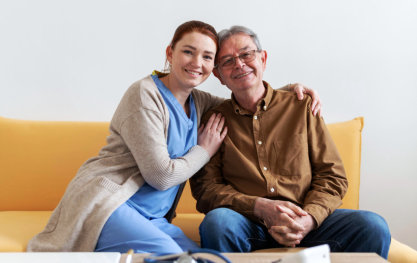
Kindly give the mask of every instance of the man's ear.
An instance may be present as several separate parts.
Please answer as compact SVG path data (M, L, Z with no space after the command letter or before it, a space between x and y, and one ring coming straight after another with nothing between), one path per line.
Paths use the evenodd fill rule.
M218 78L222 85L226 85L225 84L222 79L218 70L218 68L214 68L213 70L213 74L214 74L216 78Z
M264 71L266 67L267 56L267 52L264 50L262 50L261 53L261 57L263 68Z
M167 46L166 51L166 58L170 65L171 63L172 65L172 51L173 53L171 46L169 46L171 45Z

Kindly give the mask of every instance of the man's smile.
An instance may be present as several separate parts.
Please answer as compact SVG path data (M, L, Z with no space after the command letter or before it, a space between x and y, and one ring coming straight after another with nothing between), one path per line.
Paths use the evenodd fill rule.
M254 71L247 71L249 72L244 72L239 74L232 77L234 79L239 79L244 77L252 73Z

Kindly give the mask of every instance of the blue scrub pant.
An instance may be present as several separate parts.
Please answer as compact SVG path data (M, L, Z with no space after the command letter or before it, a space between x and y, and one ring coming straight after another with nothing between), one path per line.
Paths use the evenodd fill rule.
M334 213L327 217L320 227L310 232L301 242L298 246L303 247L310 247L324 244L328 244L332 252L374 252L387 259L391 238L390 233L387 225L384 219L378 215L374 213L366 211L343 209L337 209ZM242 215L230 209L224 208L219 208L211 211L207 214L200 227L201 244L203 248L208 248L217 250L221 252L248 252L260 249L283 247L279 244L270 236L266 227L262 225L255 223Z
M115 210L104 225L98 240L95 251L100 252L118 252L125 253L130 249L134 249L136 253L180 253L187 250L199 248L199 246L185 235L180 228L171 224L164 218L148 219L143 216L135 209L127 203L125 203Z

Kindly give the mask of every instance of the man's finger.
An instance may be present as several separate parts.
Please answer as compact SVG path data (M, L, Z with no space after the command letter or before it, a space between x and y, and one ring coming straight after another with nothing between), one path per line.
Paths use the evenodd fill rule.
M303 226L299 223L293 220L292 219L289 226L293 231L294 232L300 232L305 230L304 226Z
M269 229L269 234L280 244L289 247L294 247L300 243L300 240L287 240L283 235L278 232L277 232L270 230Z
M277 208L279 212L288 214L292 219L296 218L297 216L297 214L291 209L287 207L279 205L277 205L276 208Z
M289 208L290 209L299 216L306 216L307 214L308 213L303 210L303 209L296 205L290 202L284 202L284 206Z

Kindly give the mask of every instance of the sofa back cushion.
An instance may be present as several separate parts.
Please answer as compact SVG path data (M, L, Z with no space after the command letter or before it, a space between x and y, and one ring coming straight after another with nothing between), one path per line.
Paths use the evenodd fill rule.
M359 198L360 178L361 156L362 132L364 121L364 117L359 117L349 121L328 124L327 127L337 147L342 159L348 181L348 191L343 199L343 203L340 208L357 209L359 208Z
M97 155L101 147L105 145L108 132L108 123L100 122L73 122L15 120L0 117L0 210L12 210L16 211L23 210L53 210L61 198L69 182L75 175L80 166L89 158Z
M24 210L53 210L61 198L69 182L75 175L80 166L89 158L97 155L101 147L105 145L108 134L108 122L72 122L13 120L15 119L0 118L0 211L11 210L15 211ZM349 121L330 124L327 126L334 140L342 158L345 168L349 183L348 191L343 201L342 208L348 208L357 209L359 205L359 194L361 147L361 133L363 125L363 118L359 117ZM187 183L177 209L177 213L196 213L195 201L191 195L189 184Z

